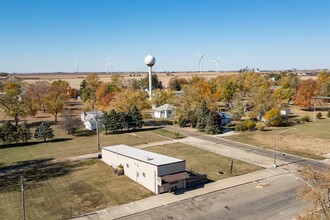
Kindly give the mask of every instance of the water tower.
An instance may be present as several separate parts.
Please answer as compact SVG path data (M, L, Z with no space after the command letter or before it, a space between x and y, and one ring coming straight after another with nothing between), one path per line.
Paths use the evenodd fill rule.
M144 58L146 59L144 60L146 65L149 67L149 100L151 100L152 90L152 67L155 63L156 62L155 57L151 56L152 55L148 55Z

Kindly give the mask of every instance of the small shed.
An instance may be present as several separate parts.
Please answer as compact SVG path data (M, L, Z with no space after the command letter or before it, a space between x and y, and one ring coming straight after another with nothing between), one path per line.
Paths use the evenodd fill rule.
M169 104L165 104L163 105L158 107L154 109L154 117L157 118L172 118L173 116L173 114L174 106Z
M186 188L186 181L189 177L189 175L186 171L186 164L185 160L175 158L155 153L139 149L125 145L115 145L102 148L102 160L115 169L122 166L124 169L124 174L133 180L137 182L156 194L158 194L181 188Z

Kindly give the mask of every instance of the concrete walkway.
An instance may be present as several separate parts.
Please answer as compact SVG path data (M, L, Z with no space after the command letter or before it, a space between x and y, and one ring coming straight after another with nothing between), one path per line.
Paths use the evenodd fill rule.
M148 198L133 202L117 206L111 207L91 213L73 218L70 219L81 220L91 219L96 220L101 220L116 219L135 214L141 212L170 204L214 192L250 183L256 182L256 184L264 179L275 177L281 175L285 175L290 172L277 168L270 168L266 169L257 171L247 174L233 177L217 181L212 183L206 184L201 188L191 190L187 191L185 190L181 190L171 193L166 193L154 196Z

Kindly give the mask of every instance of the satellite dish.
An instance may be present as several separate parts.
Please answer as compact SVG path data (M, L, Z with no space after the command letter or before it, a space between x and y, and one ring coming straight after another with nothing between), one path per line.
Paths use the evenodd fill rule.
M152 55L148 55L144 58L146 59L144 60L146 65L149 67L152 67L155 63L156 62L155 57L151 56Z

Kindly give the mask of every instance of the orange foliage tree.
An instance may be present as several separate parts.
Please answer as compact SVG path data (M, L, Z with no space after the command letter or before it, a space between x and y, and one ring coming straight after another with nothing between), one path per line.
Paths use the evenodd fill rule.
M316 81L312 79L307 79L309 80L302 81L298 84L297 89L296 95L294 100L294 104L303 107L307 107L310 111L315 99L312 98L315 98L317 94L317 83Z

